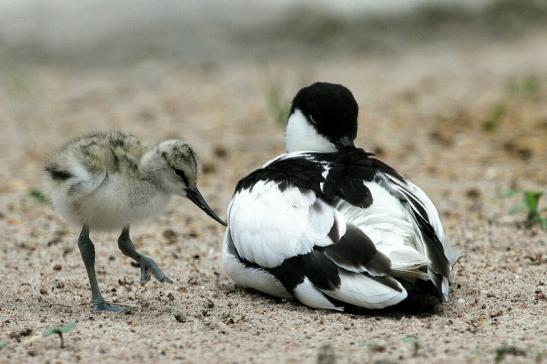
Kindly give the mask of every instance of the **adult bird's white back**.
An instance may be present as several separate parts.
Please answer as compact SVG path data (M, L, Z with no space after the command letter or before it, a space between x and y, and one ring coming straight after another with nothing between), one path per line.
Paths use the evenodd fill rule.
M293 297L310 307L338 310L356 307L377 309L395 305L405 301L435 300L442 302L447 300L450 274L458 253L446 238L437 210L424 192L391 167L354 145L357 132L358 105L350 91L341 85L326 83L315 83L299 91L293 100L286 132L287 153L271 161L239 182L228 210L228 225L223 244L223 262L225 271L236 283L274 296L286 298Z
M207 204L196 186L197 180L197 161L195 153L189 145L179 140L169 140L148 148L138 137L120 132L112 133L95 133L72 140L50 159L45 168L51 183L50 195L55 209L67 220L82 227L78 243L91 286L93 306L94 312L109 311L126 311L126 308L107 303L102 296L96 278L94 265L95 261L94 246L89 237L90 230L122 230L118 240L118 245L123 254L133 259L141 268L141 284L144 285L152 275L160 282L172 282L170 278L162 272L152 259L139 253L135 248L130 238L129 231L131 224L156 216L167 206L170 196L174 194L188 198L215 220L224 223Z

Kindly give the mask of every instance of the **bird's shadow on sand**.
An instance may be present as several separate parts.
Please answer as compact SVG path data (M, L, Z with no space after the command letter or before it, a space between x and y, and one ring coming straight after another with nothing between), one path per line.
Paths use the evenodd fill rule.
M280 299L249 288L238 288L234 291L239 293L242 297L249 296L256 300L257 298L264 302L265 305L274 304L281 306L289 311L295 311L302 312L302 310L321 311L327 314L340 315L345 315L349 314L362 317L380 317L399 320L404 317L417 317L424 318L437 315L443 312L442 306L437 299L427 298L423 300L406 300L399 304L389 307L381 309L367 309L351 305L347 305L343 312L332 310L320 310L308 307L295 300Z

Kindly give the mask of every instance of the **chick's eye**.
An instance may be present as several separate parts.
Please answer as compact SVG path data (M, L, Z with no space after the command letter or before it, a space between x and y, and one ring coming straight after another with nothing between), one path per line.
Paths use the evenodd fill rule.
M183 182L187 185L188 185L188 181L184 171L175 168L174 171L177 176L182 179Z

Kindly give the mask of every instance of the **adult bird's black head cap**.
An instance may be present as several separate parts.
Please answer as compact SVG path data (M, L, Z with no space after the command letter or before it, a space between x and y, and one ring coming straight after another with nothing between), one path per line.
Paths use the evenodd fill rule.
M317 131L321 135L327 139L339 149L348 146L352 146L353 142L357 135L357 129L358 105L353 95L349 89L339 84L323 82L317 82L301 89L296 95L293 100L291 108L291 115L297 110L301 111L308 121Z

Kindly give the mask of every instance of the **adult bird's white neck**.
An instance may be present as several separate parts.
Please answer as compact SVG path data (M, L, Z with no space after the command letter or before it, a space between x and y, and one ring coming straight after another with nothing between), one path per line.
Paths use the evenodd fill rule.
M337 150L334 144L330 142L327 138L319 134L312 124L307 119L304 115L301 110L297 109L289 116L285 137L286 148L288 152L307 151L331 153Z

